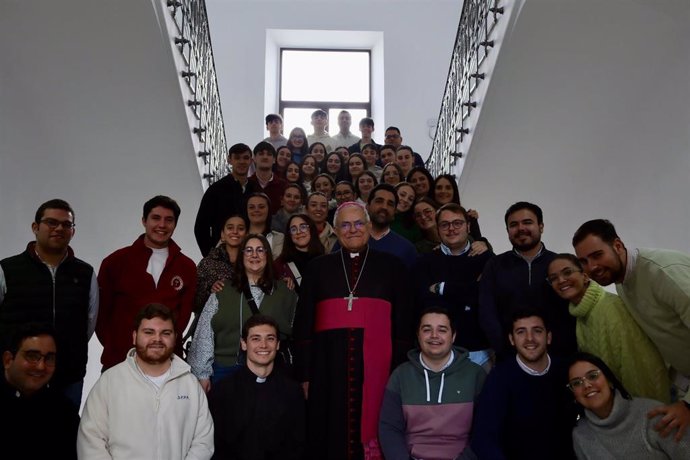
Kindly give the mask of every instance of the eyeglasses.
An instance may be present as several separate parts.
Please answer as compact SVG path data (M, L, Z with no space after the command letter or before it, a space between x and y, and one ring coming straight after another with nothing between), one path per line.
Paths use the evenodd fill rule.
M601 374L601 370L592 370L586 373L584 377L580 377L570 380L566 386L572 391L574 391L579 388L584 387L585 381L592 382L597 380Z
M459 229L460 228L467 223L466 222L466 221L459 219L455 219L457 220L449 221L443 221L439 222L438 227L440 230L444 231L448 230L451 226L455 229Z
M363 229L366 223L360 220L356 220L358 221L350 222L343 222L339 224L339 227L342 232L350 232L353 228L357 231L359 231Z
M389 134L384 136L386 137L384 138L389 139L395 139L400 137L400 135L398 134Z
M38 351L34 350L27 350L22 352L25 359L32 364L37 365L42 360L44 361L45 365L50 367L55 366L56 362L56 353L50 352L52 353L43 354Z
M547 282L552 285L558 282L561 277L566 280L573 276L574 273L582 272L582 270L567 267L556 274L552 274L546 277Z
M60 226L67 230L72 230L75 226L74 222L68 221L61 221L51 218L46 218L39 221L39 222L44 224L48 226L52 231Z
M303 223L298 225L294 225L289 228L291 235L295 235L299 233L308 232L309 230L309 225L305 223Z
M262 246L257 247L255 248L247 246L248 247L245 247L243 251L245 255L252 255L256 254L258 256L262 256L266 253L266 249Z

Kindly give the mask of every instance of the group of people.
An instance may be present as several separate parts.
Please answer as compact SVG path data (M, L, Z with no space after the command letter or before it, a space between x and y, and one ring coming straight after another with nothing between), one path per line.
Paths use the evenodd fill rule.
M403 145L398 128L386 129L386 146L373 143L373 122L365 117L360 123L361 139L351 136L349 112L340 112L338 135L327 137L327 113L317 110L312 116L314 134L307 139L303 131L282 138L282 120L277 114L265 117L269 137L254 147L235 143L228 152L231 173L210 186L201 200L193 230L204 258L196 266L172 239L181 210L170 197L157 196L143 204L143 235L104 259L98 272L75 256L69 244L75 233L75 212L65 200L53 199L39 206L32 227L35 238L24 252L0 261L0 325L4 370L0 385L3 411L13 425L0 438L31 444L37 459L50 455L71 458L365 459L680 458L690 457L690 352L690 255L668 250L627 248L610 222L600 219L584 222L573 236L573 254L548 251L542 241L545 217L537 204L517 201L503 216L512 250L496 255L480 230L477 211L462 207L453 175L435 177L414 162L414 150ZM90 340L94 331L103 346L103 372L78 416ZM618 295L603 289L615 283ZM293 161L298 174L288 173Z

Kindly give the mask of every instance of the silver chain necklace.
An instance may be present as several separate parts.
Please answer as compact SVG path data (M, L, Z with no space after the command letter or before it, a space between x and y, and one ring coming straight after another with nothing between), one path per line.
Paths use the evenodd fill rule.
M349 296L342 298L348 301L348 311L352 311L353 301L360 299L353 294L357 287L360 280L365 267L368 255L369 249L367 245L367 250L365 254L363 262L356 280L354 285L351 289L350 286L349 279L344 261L343 251L341 248L341 260L344 273L347 285L347 288L349 292Z

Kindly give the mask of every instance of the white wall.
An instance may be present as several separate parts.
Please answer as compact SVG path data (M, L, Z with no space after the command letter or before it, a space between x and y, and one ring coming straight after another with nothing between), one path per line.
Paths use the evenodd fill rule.
M385 119L377 123L374 138L379 142L383 142L383 131L387 125L396 125L402 130L404 141L426 158L430 150L432 140L427 120L437 118L462 5L461 0L367 0L331 1L207 0L207 6L219 84L229 143L244 142L252 145L265 137L264 108L266 29L301 29L383 31L385 84ZM335 69L322 69L325 78Z
M679 0L652 1L648 0L526 0L511 33L505 38L460 182L463 204L479 210L482 228L499 252L509 248L502 216L509 205L523 199L542 205L545 216L544 242L551 250L572 252L570 240L577 227L586 220L603 217L611 220L628 246L666 247L690 252L690 82L690 2Z
M62 197L72 204L76 213L76 232L72 245L77 255L98 269L103 258L115 249L130 244L142 232L141 219L143 203L156 194L170 195L179 202L182 212L174 238L195 261L200 259L193 235L193 224L202 191L191 137L171 49L161 14L160 1L122 0L115 2L103 0L2 0L0 16L0 259L20 252L33 237L30 227L36 208L47 199ZM99 372L100 344L93 338L86 392Z

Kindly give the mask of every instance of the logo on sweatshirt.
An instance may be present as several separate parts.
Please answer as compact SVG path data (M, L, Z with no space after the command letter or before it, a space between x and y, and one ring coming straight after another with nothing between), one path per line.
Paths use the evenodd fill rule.
M173 277L171 281L171 285L174 290L179 291L183 288L184 284L181 276L177 275Z

